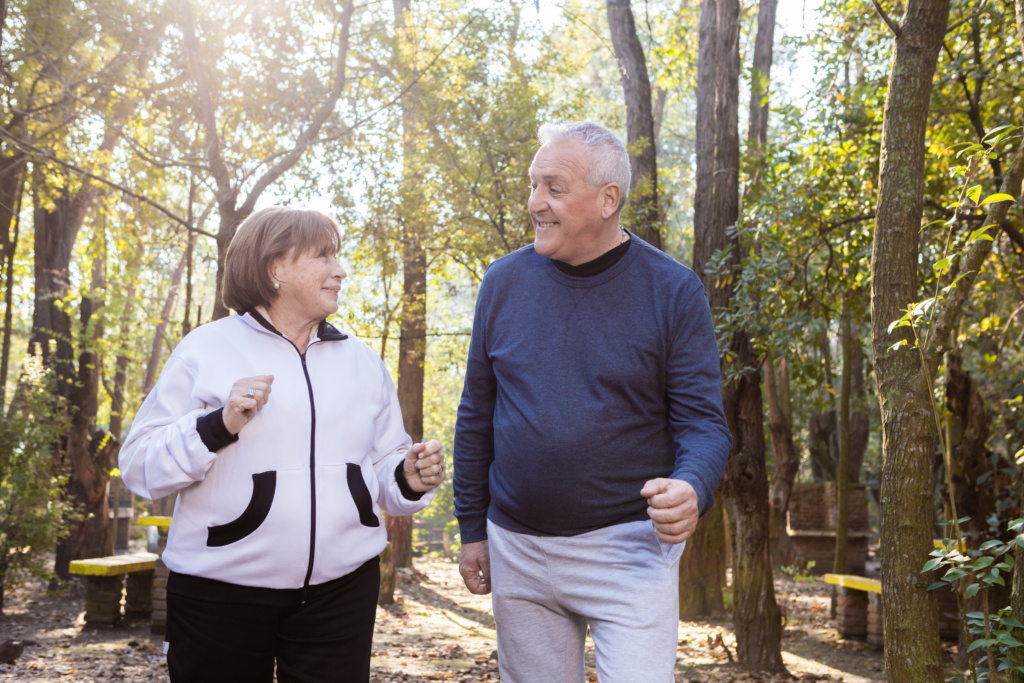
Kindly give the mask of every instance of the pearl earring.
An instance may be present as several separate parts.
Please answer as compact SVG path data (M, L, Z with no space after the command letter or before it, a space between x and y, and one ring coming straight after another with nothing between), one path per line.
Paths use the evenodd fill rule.
M275 290L279 289L279 283L275 282L274 285Z

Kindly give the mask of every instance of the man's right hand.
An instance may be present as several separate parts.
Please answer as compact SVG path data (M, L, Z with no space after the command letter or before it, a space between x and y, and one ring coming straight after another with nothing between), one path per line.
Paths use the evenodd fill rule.
M481 541L462 545L460 555L460 564L459 569L466 586L471 593L481 595L490 593L491 589L489 556L488 541Z

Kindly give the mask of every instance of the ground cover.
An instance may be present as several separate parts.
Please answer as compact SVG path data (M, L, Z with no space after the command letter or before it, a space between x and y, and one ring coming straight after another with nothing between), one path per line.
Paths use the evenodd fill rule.
M473 683L499 681L494 624L488 597L473 596L464 589L455 564L446 559L418 560L415 572L401 572L396 593L400 603L377 611L371 680L375 683L430 681ZM44 584L32 583L9 592L0 631L0 640L13 638L26 644L25 653L14 663L0 666L0 682L37 683L122 681L127 683L162 682L167 680L160 639L149 635L148 622L129 622L113 628L84 627L82 591L71 590L61 596L46 596ZM829 619L829 588L818 581L796 581L780 573L775 588L786 622L782 654L791 673L800 680L869 683L885 680L882 655L858 641L840 641ZM729 661L735 650L735 640L729 622L698 621L681 623L676 683L725 683L735 681L771 681L783 679L744 672ZM592 646L588 647L589 680L595 681Z

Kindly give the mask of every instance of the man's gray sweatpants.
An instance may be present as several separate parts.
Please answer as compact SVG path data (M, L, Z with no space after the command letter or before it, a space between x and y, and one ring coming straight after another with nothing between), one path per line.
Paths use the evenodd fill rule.
M595 645L598 680L602 683L669 683L673 682L678 636L678 565L684 544L665 544L656 537L651 520L620 524L571 537L540 537L511 532L488 522L493 610L497 624L499 664L502 683L581 683L584 679L584 648L588 625Z

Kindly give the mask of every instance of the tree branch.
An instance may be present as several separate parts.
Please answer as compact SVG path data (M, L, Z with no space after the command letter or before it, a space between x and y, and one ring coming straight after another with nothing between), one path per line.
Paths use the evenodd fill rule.
M898 40L902 34L902 30L896 22L891 18L888 15L878 2L878 0L871 0L873 7Z
M152 200L129 189L125 186L107 178L100 176L72 163L59 158L50 150L41 148L15 137L7 130L0 126L0 136L12 145L22 151L33 155L41 159L55 163L85 178L96 181L121 192L155 209L189 231L215 239L215 235L192 226L185 220L175 214L170 210Z
M307 127L298 137L292 150L287 153L257 181L243 203L240 213L246 215L251 212L263 191L296 163L304 151L312 144L323 125L334 110L337 102L346 84L345 73L349 44L351 20L354 12L354 4L352 0L347 0L342 11L341 26L339 37L339 50L332 89Z
M216 194L219 202L227 202L234 194L230 176L221 153L221 144L216 124L216 115L208 79L199 60L199 49L194 20L189 0L177 0L182 16L182 24L183 42L189 65L199 94L202 123L204 127L206 139L206 153L210 166L210 170L216 184Z
M961 277L952 287L944 300L936 304L938 308L937 322L929 334L924 350L925 355L933 373L947 348L949 335L961 315L964 304L973 287L984 261L992 250L994 239L977 239L965 248L961 260ZM1016 197L1019 202L1024 178L1024 141L1023 139L1003 180L1000 192ZM1006 200L989 204L985 226L990 228L1002 226L1014 202Z

